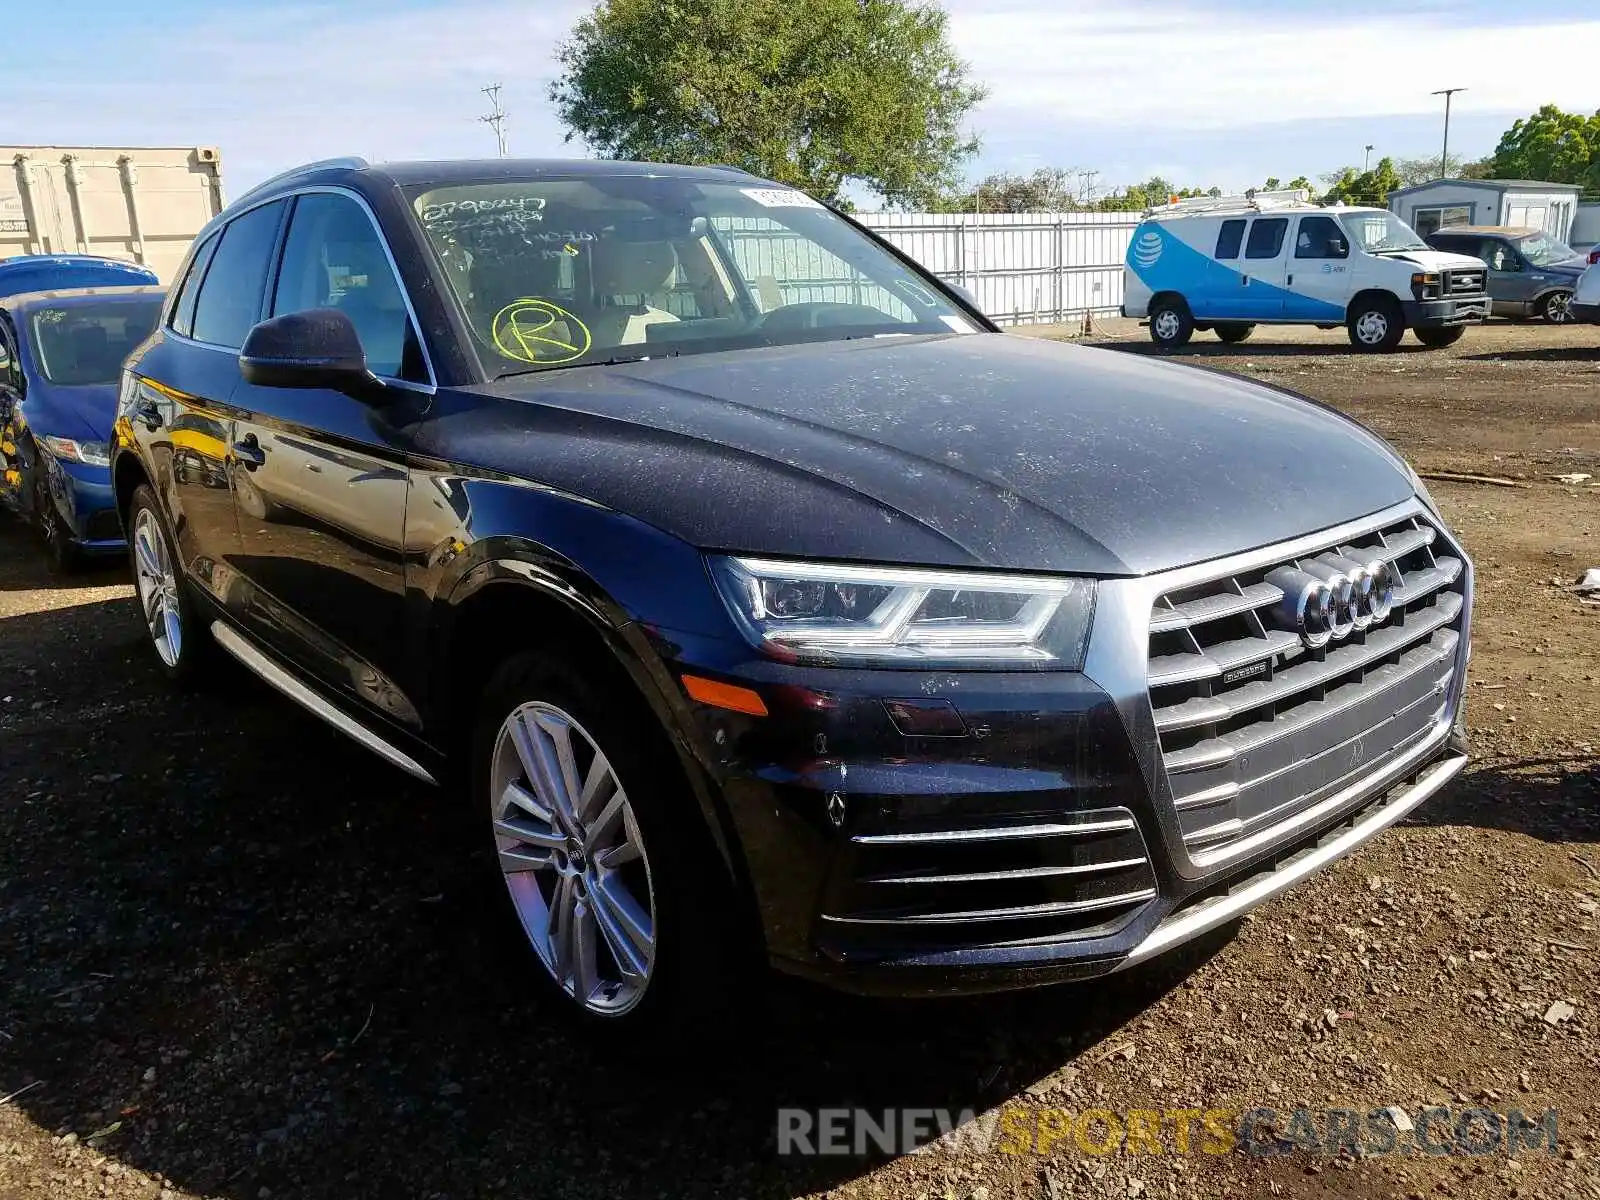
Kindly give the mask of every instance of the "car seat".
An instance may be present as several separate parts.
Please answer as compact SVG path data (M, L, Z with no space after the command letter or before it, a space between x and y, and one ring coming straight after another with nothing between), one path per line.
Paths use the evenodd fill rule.
M560 307L565 307L557 295L561 265L559 259L535 252L513 255L479 256L467 271L472 300L469 306L473 324L485 341L494 346L497 333L503 336L504 331L495 329L495 318L516 301L543 300ZM534 324L534 309L518 315L518 323L543 340L532 344L539 360L555 361L566 356L563 345L576 350L583 347L582 329L558 317L548 325ZM509 347L515 351L523 348L513 342Z
M589 320L596 346L606 347L644 344L649 325L679 321L679 317L650 303L650 298L664 293L677 268L676 253L670 241L630 241L603 238L591 245L591 265L594 296L598 307Z

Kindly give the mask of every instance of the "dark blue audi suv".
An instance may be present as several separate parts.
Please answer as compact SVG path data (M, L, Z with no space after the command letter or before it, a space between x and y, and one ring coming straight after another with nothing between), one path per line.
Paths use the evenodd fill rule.
M1384 441L1340 414L1286 391L1191 367L1003 334L962 295L868 231L798 191L730 169L594 161L371 163L336 159L286 173L236 200L198 237L152 337L130 358L122 380L113 475L151 645L165 673L192 679L217 647L398 769L458 791L553 992L574 1016L607 1029L656 1029L745 993L728 983L760 963L857 991L913 995L1010 988L1119 971L1229 921L1398 822L1460 771L1473 568L1417 477Z

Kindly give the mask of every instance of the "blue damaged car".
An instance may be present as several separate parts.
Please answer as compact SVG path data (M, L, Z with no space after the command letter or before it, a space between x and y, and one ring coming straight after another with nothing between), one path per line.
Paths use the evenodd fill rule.
M120 370L125 357L153 331L165 292L161 287L135 286L24 293L0 298L0 505L19 513L39 529L52 568L62 572L103 553L122 553L125 548L111 484L108 445L114 419Z

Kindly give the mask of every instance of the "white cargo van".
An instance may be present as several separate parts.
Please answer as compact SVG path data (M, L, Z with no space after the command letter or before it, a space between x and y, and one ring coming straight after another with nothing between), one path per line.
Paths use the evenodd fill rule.
M1242 342L1259 323L1347 326L1352 344L1364 351L1394 350L1409 327L1424 345L1437 348L1455 343L1467 325L1483 321L1489 314L1485 264L1477 258L1430 249L1402 219L1384 209L1316 205L1304 189L1215 198L1204 197L1150 209L1132 236L1125 267L1124 316L1148 319L1152 340L1166 349L1186 345L1195 330L1213 329L1224 342Z

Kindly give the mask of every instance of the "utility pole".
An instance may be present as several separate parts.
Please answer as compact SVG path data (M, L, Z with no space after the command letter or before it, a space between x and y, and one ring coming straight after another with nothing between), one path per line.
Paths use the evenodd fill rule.
M479 118L479 120L491 126L497 139L498 157L507 158L507 146L505 132L507 116L500 103L501 84L498 83L480 90L491 100L492 110L490 114Z
M1374 148L1374 144L1367 144L1364 148L1363 174L1369 170L1370 160L1370 153Z
M1455 93L1467 90L1463 87L1436 90L1431 95L1445 95L1445 109L1443 143L1439 176L1442 179L1447 177L1449 122L1450 122L1451 98Z

